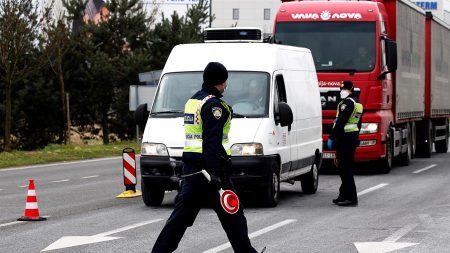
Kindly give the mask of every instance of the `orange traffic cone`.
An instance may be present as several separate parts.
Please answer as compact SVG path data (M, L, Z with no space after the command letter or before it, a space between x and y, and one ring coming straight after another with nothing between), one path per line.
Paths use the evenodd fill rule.
M37 202L37 198L34 184L34 180L29 180L29 184L27 197L25 211L24 216L23 216L17 220L20 221L39 221L46 220L46 218L44 217L40 217Z

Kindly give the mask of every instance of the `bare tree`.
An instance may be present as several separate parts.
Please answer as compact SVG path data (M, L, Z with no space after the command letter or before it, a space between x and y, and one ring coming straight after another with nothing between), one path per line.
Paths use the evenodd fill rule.
M68 101L66 100L65 83L65 73L63 69L64 58L66 54L71 48L70 29L66 22L64 21L62 15L53 22L50 22L44 29L44 33L46 37L44 53L50 66L57 78L60 88L60 96L62 108L64 131L62 134L62 139L66 145L70 141L70 119L68 109Z
M12 115L12 100L11 96L14 84L23 80L41 65L23 60L31 58L26 56L32 53L36 47L38 34L42 24L48 21L50 8L40 11L37 1L29 0L0 0L0 81L4 84L5 94L5 121L4 126L5 130L4 143L4 151L8 152L12 151L11 135Z

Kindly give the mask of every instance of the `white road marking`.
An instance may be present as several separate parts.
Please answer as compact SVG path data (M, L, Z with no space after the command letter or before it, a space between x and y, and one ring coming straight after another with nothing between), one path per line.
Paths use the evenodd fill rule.
M71 165L81 163L86 163L104 161L118 159L122 159L122 156L118 157L102 158L98 159L80 160L69 162L63 162L57 163L45 164L29 166L19 167L7 169L0 169L0 172L12 171L19 170L34 168L47 167L51 167L65 165ZM137 157L141 155L136 155L136 157Z
M383 240L385 242L395 242L402 238L405 235L411 231L416 227L419 225L417 224L409 224L401 228L395 232L390 236Z
M261 235L269 232L278 228L289 224L298 221L295 219L288 219L270 226L254 232L250 234L249 235L250 240L251 239ZM228 243L225 243L216 247L203 252L204 253L214 253L222 251L231 247L231 245L228 241Z
M8 223L0 224L0 227L4 227L16 224L24 223L26 221L16 221Z
M28 187L28 183L27 185L18 186L19 188L23 188Z
M3 191L3 189L0 189L0 191Z
M357 196L361 196L368 193L384 187L390 184L384 183L377 185L373 187L367 189L359 192L358 191Z
M430 169L438 165L434 164L433 164L431 165L426 167L415 171L412 173L417 174Z
M47 247L40 252L58 249L71 247L101 242L119 239L123 237L109 237L109 235L121 232L132 229L149 224L158 222L164 219L156 219L152 220L138 223L132 225L117 229L98 234L90 236L64 236Z
M419 224L408 224L398 230L381 242L355 242L354 244L357 249L359 253L384 253L416 245L419 243L396 242L405 235L414 229Z
M8 226L22 223L26 222L28 221L13 221L15 222L3 223L5 224L0 224L0 227L4 227ZM42 217L48 218L51 216L43 216Z
M61 180L51 181L53 183L66 182L71 180L69 179L65 179Z
M82 177L83 179L87 179L92 178L99 177L99 175L94 175L90 176Z

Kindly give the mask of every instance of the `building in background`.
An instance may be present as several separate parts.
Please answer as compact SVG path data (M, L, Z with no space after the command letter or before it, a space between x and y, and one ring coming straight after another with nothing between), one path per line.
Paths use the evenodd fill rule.
M84 11L83 21L84 23L88 23L90 21L94 22L96 24L103 21L107 21L109 17L109 10L106 8L105 3L103 0L89 0Z
M247 27L257 27L263 29L264 34L272 34L274 19L282 0L244 0L246 1L238 0L212 0L212 13L216 16L212 23L211 27L230 27L234 26Z
M63 16L64 14L65 9L63 4L62 1L63 0L45 0L41 2L40 0L36 0L40 5L42 2L44 7L50 7L53 1L53 6L51 6L50 15L54 18L58 18ZM40 6L41 8L42 6L42 5Z
M163 13L165 18L169 18L175 11L180 16L185 16L187 11L190 6L194 4L198 4L201 0L143 0L144 7L148 13L152 13L154 8L158 8L158 12L155 18L155 23L161 22L162 18Z
M433 15L434 16L435 16L442 20L444 19L444 0L414 0L413 2L418 6L424 10L427 11L431 11Z
M275 15L282 0L210 0L211 4L210 12L216 17L210 24L206 24L205 27L230 27L237 26L258 27L263 29L264 33L272 33L273 24ZM181 17L185 15L188 8L193 4L196 4L203 0L143 0L149 13L156 4L159 8L159 12L156 18L156 22L161 21L161 14L163 13L166 18L169 18L175 10Z
M86 22L89 20L93 21L97 23L103 18L109 14L108 10L104 7L105 1L103 0L87 0L86 7L83 14L83 19L82 21ZM40 0L40 2L43 6L48 7L53 1L53 7L52 5L51 13L52 17L56 19L63 16L66 10L63 4L63 0Z
M444 5L444 21L448 24L450 24L450 0L445 0Z

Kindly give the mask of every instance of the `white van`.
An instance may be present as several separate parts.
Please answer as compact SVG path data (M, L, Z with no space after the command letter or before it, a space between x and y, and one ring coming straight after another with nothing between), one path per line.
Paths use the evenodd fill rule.
M139 107L136 112L136 121L146 124L142 142L140 165L143 199L146 205L156 206L161 204L165 191L178 189L182 165L181 160L184 142L183 110L186 102L202 86L202 74L207 63L214 61L222 63L229 70L228 87L222 99L232 106L234 114L229 135L232 153L232 180L239 193L250 191L259 196L266 206L276 206L279 198L280 182L299 180L304 193L315 193L318 186L318 169L321 163L322 142L321 103L316 71L310 50L303 48L263 43L203 43L178 45L172 51L165 65L148 119L145 117L146 105ZM256 87L259 98L249 98Z

